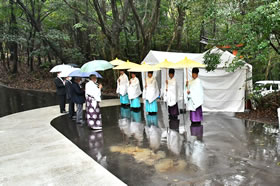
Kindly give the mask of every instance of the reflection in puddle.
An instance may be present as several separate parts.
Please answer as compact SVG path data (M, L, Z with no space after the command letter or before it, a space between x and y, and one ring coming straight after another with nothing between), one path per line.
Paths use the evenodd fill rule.
M159 112L155 115L148 115L142 110L138 111L134 111L124 107L114 107L102 108L102 113L104 126L102 131L95 132L84 126L77 126L70 120L65 117L61 117L54 120L51 124L98 162L119 178L129 185L165 185L170 184L189 185L193 184L206 185L277 185L280 179L280 163L280 136L275 132L279 132L274 127L242 120L236 118L230 113L205 113L204 118L203 125L191 125L188 114L180 115L178 120L169 120L165 104L159 103Z

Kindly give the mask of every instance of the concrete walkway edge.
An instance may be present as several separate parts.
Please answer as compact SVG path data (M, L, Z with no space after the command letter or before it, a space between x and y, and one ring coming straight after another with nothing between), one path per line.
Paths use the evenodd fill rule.
M86 185L108 185L121 186L126 184L124 183L100 165L49 124L52 120L60 115L58 106L52 106L43 108L26 111L10 115L0 118L0 185ZM119 99L102 101L101 107L119 105Z

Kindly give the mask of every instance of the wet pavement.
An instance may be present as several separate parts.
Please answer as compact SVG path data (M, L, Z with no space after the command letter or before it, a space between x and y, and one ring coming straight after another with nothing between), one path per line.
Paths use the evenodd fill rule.
M101 108L102 116L103 130L99 131L94 131L90 129L85 125L77 125L65 115L54 119L50 124L54 127L90 156L116 176L129 185L279 185L280 177L280 137L278 133L278 129L273 126L252 122L242 120L234 117L234 113L204 113L204 120L201 125L191 126L189 119L188 113L184 115L181 114L178 120L169 120L165 104L159 102L159 111L157 115L146 115L143 110L138 112L119 106Z

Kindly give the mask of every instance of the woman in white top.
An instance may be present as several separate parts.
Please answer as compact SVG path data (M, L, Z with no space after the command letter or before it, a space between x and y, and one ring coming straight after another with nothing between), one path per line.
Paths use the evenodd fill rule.
M102 129L102 124L100 108L99 104L101 101L101 91L102 87L101 83L99 86L97 83L97 77L94 75L90 75L90 81L86 84L85 88L86 104L86 114L88 126L92 129Z
M146 80L145 90L145 94L144 98L146 99L145 105L146 103L146 112L148 112L150 114L157 113L158 109L157 103L157 99L159 96L159 91L156 79L153 76L153 72L151 71L149 72L148 73L148 78Z
M121 71L120 69L120 75L117 81L117 91L116 91L120 96L120 103L123 105L129 105L129 101L127 92L129 84L129 81L127 76L122 69Z
M139 79L136 77L135 73L131 73L132 78L130 80L128 90L128 96L130 100L130 107L133 108L140 108L141 106L139 96L140 96L142 92L141 92Z
M168 107L169 117L171 119L177 119L178 115L179 115L179 111L177 101L177 85L175 77L174 79L175 71L174 69L169 69L169 80L166 80L165 94L165 98L164 98L167 103Z

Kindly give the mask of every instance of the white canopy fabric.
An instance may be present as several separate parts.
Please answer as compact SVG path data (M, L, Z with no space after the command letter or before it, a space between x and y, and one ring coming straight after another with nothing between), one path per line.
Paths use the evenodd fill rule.
M221 62L215 71L208 72L204 69L200 67L199 77L203 83L204 91L204 98L203 111L212 112L244 112L245 106L245 98L246 90L251 92L252 88L252 66L246 63L244 67L238 69L234 72L227 72L225 69L226 66L232 62L235 57L234 55L227 51L223 51L215 47L216 48L211 49L211 53L221 53ZM148 64L154 65L159 63L167 59L167 60L175 63L187 57L191 59L200 63L203 63L205 53L183 53L169 52L155 51L151 50L143 60ZM186 69L175 69L175 77L177 81L178 89L178 97L181 102L178 106L183 109L183 93L184 85L186 81ZM165 81L168 75L168 70L164 69L158 72L154 72L154 75L156 78L162 94ZM188 79L191 80L191 70L193 69L188 69ZM143 72L142 77L144 77L144 73ZM143 78L143 82L145 82Z

